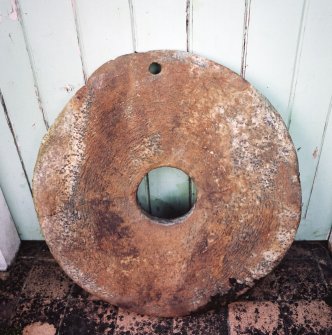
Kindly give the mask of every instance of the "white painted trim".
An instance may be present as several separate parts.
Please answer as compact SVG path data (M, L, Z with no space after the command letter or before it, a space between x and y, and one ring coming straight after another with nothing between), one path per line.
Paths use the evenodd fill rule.
M20 240L10 213L3 195L0 188L0 271L5 271L13 260L19 248Z

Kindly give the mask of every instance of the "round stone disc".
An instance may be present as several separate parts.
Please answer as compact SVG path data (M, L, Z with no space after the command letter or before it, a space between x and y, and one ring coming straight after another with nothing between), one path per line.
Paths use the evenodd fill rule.
M233 298L253 285L255 281L270 272L281 259L292 242L300 219L301 196L297 158L290 136L280 116L266 99L238 75L223 66L186 52L170 51L156 51L126 55L106 63L98 69L68 103L43 140L35 169L33 184L34 200L43 233L52 253L67 274L84 289L111 303L139 313L162 316L177 316L187 314L200 308L217 296L222 300ZM197 188L197 201L189 213L175 220L165 221L149 216L138 205L136 195L138 185L147 172L161 166L175 167L184 171L193 179Z

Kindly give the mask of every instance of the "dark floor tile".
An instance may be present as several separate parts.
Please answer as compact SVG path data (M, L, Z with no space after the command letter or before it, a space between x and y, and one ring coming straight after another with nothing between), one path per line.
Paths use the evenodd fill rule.
M277 303L269 302L251 302L247 301L245 302L237 302L233 303L228 306L229 313L228 314L228 318L230 335L270 335L284 335L284 331L282 322L280 319L280 311Z
M8 269L6 272L1 272L0 281L0 298L5 298L12 299L20 296L22 289L30 271L33 265L33 259L17 259Z
M24 328L35 323L39 322L42 324L46 323L53 326L57 330L59 327L60 322L64 315L66 301L62 300L54 299L56 300L48 299L20 299L17 308L15 315L10 323L10 327L15 330L19 331L19 330L23 331Z
M318 260L321 259L325 259L329 257L329 253L328 253L326 241L316 241L312 242L302 241L295 241L292 245L290 249L288 251L285 256L285 259L314 259Z
M193 335L197 334L204 335L228 335L227 314L227 309L225 308L219 311L211 311L200 314L196 314L188 316L176 318L173 321L173 334L182 335Z
M327 305L324 301L320 301L300 301L292 303L282 303L280 307L281 311L281 315L284 323L285 335L311 335L315 334L324 335L332 335L332 307Z
M323 275L325 281L326 281L332 291L332 258L330 254L328 258L324 258L318 259L318 263Z
M323 298L327 295L327 287L324 281L315 261L307 260L301 260L295 261L291 262L286 262L282 267L277 270L278 282L280 295L282 300L299 300L303 299L312 300Z
M119 309L116 326L115 335L135 335L152 334L150 335L161 334L168 335L172 334L172 325L173 319L169 318L161 318L149 316L145 316L131 312L121 309Z
M261 301L269 301L269 300L273 301L280 300L281 298L279 293L280 289L278 282L278 277L275 270L269 274L265 277L260 280L248 291L243 295L239 298L244 300Z
M100 301L101 299L95 295L91 294L90 293L86 291L78 285L74 283L73 283L70 290L69 299L76 299L90 301Z
M110 335L114 333L117 315L117 308L103 301L93 301L78 299L72 299L68 301L66 313L59 331L58 335L78 335L76 334Z
M327 284L328 288L328 294L325 298L324 296L323 299L328 305L332 307L332 260L331 262L324 263L326 262L319 262L319 266L322 272L323 276L324 279Z
M37 334L45 332L49 335L84 334L114 334L118 335L147 334L228 334L226 309L172 319L159 318L143 316L121 310L117 314L117 309L85 291L71 281L56 263L44 242L23 242L15 263L5 272L0 272L0 334L4 335L25 334ZM331 334L332 316L332 259L323 242L295 242L280 265L271 273L256 284L254 288L240 298L253 301L236 302L229 305L229 325L231 334L283 334L284 329L286 335ZM278 318L279 306L282 313ZM280 326L281 320L285 327Z
M55 261L45 241L22 241L20 247L17 257L21 259L29 259L33 258L38 260L51 260Z
M41 241L21 241L20 247L17 256L19 258L35 258L39 251L41 246Z
M70 291L70 297L76 299L90 299L88 298L92 295L86 291L78 285L74 283L73 284ZM92 298L91 300L93 300Z
M9 275L9 271L7 270L5 271L0 271L0 281L4 281L8 279Z
M317 263L315 260L307 259L296 259L292 260L286 259L272 272L256 284L253 289L252 289L245 294L245 298L249 300L269 300L273 301L308 300L322 299L328 296L328 289L326 284L323 279Z
M4 298L0 298L0 331L2 327L3 328L4 328L9 325L11 319L14 317L18 298L10 299Z
M55 260L48 247L46 243L47 242L41 241L40 243L40 247L38 252L36 256L37 259L42 260L51 260L55 261Z
M68 277L63 271L57 263L45 261L40 261L33 265L33 266L26 281L25 287L22 291L22 296L25 298L39 298L62 299L68 296L72 282Z
M1 325L0 323L0 334L3 335L22 335L22 330L20 329L16 329L10 326L5 325Z

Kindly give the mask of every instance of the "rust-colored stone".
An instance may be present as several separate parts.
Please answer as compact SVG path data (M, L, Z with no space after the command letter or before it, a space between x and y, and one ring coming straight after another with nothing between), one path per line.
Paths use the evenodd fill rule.
M112 303L139 313L163 316L175 316L187 314L205 305L215 296L234 297L253 285L255 280L267 274L281 259L293 240L300 218L301 195L296 153L284 123L269 102L247 82L227 68L189 53L174 51L157 51L123 56L100 67L70 101L43 140L35 170L33 187L35 204L44 235L52 253L68 275L86 290ZM142 212L136 201L136 190L144 175L150 170L161 166L178 167L192 177L197 187L197 201L189 214L166 225ZM149 66L153 61L161 64L161 72L156 74L149 73Z

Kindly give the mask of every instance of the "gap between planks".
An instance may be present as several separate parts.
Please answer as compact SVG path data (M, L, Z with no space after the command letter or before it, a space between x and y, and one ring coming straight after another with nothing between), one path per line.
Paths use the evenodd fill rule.
M246 61L247 63L247 54L248 46L249 32L250 16L251 4L251 0L245 0L244 20L243 29L243 38L242 47L241 66L240 75L244 78L245 78L246 66L247 66Z
M7 123L8 126L12 136L16 149L21 165L24 175L28 185L31 196L33 195L32 190L32 189L27 173L20 149L18 143L16 136L10 117L8 113L7 107L2 93L0 89L0 102L3 108L3 109Z
M75 27L76 34L79 51L80 58L82 70L84 81L85 85L87 82L87 75L86 66L83 54L83 43L81 39L80 27L78 14L77 9L77 5L76 0L71 0L71 3L73 12Z
M136 28L136 22L134 12L133 0L128 0L128 2L130 14L131 29L132 35L132 44L134 53L138 52L137 51L137 45Z
M311 187L304 215L304 219L306 219L310 203L314 187L314 186L318 172L319 167L321 158L321 152L322 152L325 140L326 133L328 126L330 118L332 107L332 94L331 97L329 105L325 122L323 132L321 139L321 142L318 151L318 160L315 169L314 176Z
M43 121L47 131L49 128L49 123L48 118L45 111L43 107L42 99L40 93L36 72L34 66L34 64L29 42L27 36L20 5L19 0L14 0L14 3L16 7L17 12L18 20L20 24L23 36L24 41L28 56L34 84L35 92L38 104L40 111L42 114Z
M308 12L309 4L308 0L304 0L303 7L302 5L302 10L300 22L298 36L296 49L294 61L293 72L291 81L291 85L289 98L287 108L287 119L286 124L289 131L293 112L293 107L298 78L300 65L300 59L301 59L304 35Z
M187 1L186 4L186 51L188 52L192 52L193 50L193 0L185 0Z

